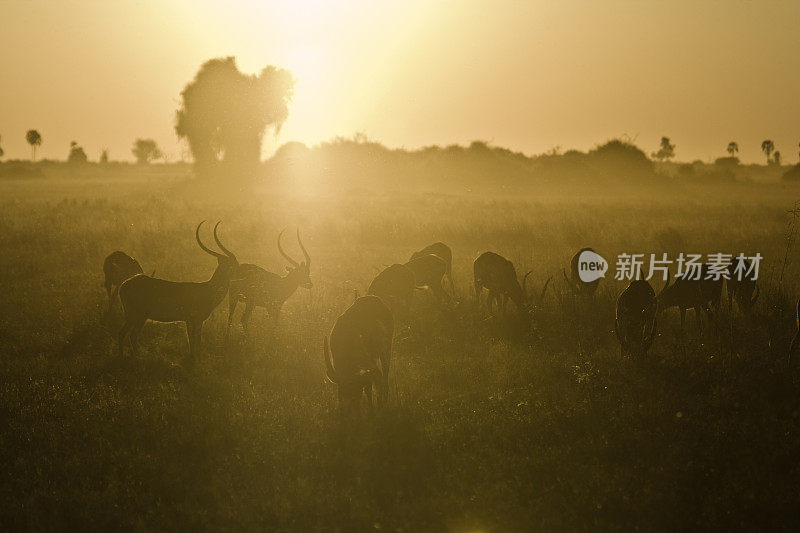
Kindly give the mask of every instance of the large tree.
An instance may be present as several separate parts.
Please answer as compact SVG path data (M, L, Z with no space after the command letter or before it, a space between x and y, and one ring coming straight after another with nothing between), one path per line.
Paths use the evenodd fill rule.
M203 64L193 80L182 91L182 107L177 111L175 130L179 137L186 139L199 171L204 173L214 168L220 160L237 170L252 171L260 160L262 139L265 131L269 126L277 133L288 116L288 104L293 96L294 78L289 71L270 66L265 67L258 75L247 75L238 70L234 57L212 59Z
M36 130L31 129L27 131L26 136L26 141L31 145L32 149L32 160L35 161L36 147L41 145L42 141L42 137L40 133Z
M739 151L739 147L737 142L733 141L732 141L728 143L726 151L730 154L731 157L735 157L736 153L740 152Z
M153 160L163 157L163 154L153 139L136 139L131 151L139 164L148 164Z

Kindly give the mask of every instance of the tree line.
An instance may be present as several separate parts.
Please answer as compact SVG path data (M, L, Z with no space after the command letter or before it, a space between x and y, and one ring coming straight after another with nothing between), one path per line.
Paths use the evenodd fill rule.
M669 137L663 136L661 139L659 149L651 154L652 158L661 162L668 161L674 158L676 145L671 142ZM761 142L761 151L766 155L766 161L768 165L782 165L782 160L781 152L775 150L775 145L772 140L768 139ZM736 141L732 141L727 144L726 150L729 155L729 158L720 158L716 162L728 162L732 161L738 163L738 159L736 155L739 151L739 145ZM800 150L797 155L800 157ZM800 142L797 147L800 148Z
M288 105L293 96L295 80L290 71L269 65L263 68L258 74L248 75L238 69L234 56L207 60L181 92L181 104L175 115L174 129L178 138L186 142L192 155L197 174L203 176L219 174L249 177L254 176L261 161L261 147L264 134L270 129L277 135L288 116ZM130 150L138 163L147 164L166 157L153 139L137 138ZM657 151L651 154L652 159L662 162L669 161L675 157L675 145L669 137L663 136ZM773 141L768 139L761 142L761 150L766 156L768 165L781 165L782 158ZM70 146L67 160L72 163L82 163L88 160L86 153L77 142L73 141ZM25 139L31 147L31 160L36 161L36 150L42 143L42 135L34 128L26 133ZM725 147L730 157L717 159L721 163L738 163L739 143L732 141ZM99 159L101 163L108 161L108 150L104 149ZM4 153L0 145L0 157Z

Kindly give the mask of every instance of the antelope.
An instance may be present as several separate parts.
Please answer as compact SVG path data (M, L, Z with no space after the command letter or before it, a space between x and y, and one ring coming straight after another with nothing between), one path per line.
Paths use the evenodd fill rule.
M586 251L595 252L592 248L586 248L580 249L572 258L570 264L570 276L568 276L566 270L562 268L562 272L565 280L573 293L579 296L591 299L593 298L599 284L600 278L590 282L585 282L579 278L579 259L581 254Z
M107 292L109 303L108 312L110 313L112 309L120 287L124 281L138 274L142 274L143 270L138 261L121 251L114 251L105 258L103 266L103 270L105 278L104 285Z
M369 407L372 408L372 394L373 388L377 391L378 405L383 405L388 399L388 384L394 325L391 311L378 296L368 295L357 299L336 321L330 333L330 342L327 335L324 340L324 355L327 379L337 385L340 410L344 412L356 409L363 392L366 396Z
M760 291L755 279L742 274L741 280L737 271L737 262L741 272L745 273L749 271L751 266L749 261L743 258L736 258L728 267L728 279L726 280L727 288L729 314L732 314L733 301L735 300L738 308L747 313L751 311L759 297Z
M236 257L220 241L217 234L219 222L214 226L213 235L217 245L223 253L216 252L205 246L198 235L204 221L197 226L195 234L197 243L202 250L217 259L218 264L211 278L204 282L181 282L169 281L139 274L125 281L120 288L119 293L125 315L125 321L119 333L119 352L121 357L126 336L130 335L130 342L134 355L138 355L138 336L147 319L160 322L185 322L187 330L190 356L193 361L200 343L202 325L227 294L229 283L239 266Z
M412 254L409 260L413 260L419 257L431 254L440 258L444 261L446 266L445 273L448 279L451 294L455 295L454 283L452 276L452 252L449 246L441 242L436 242Z
M237 279L230 281L229 304L228 329L232 324L235 310L239 301L244 301L246 307L241 319L242 328L247 331L249 319L255 307L264 307L277 326L281 309L284 302L294 294L298 287L309 289L313 288L313 284L310 278L310 257L300 238L299 229L297 229L297 240L305 259L303 262L296 261L285 252L281 244L282 236L285 230L279 232L277 244L280 254L292 265L285 267L287 274L282 277L253 264L244 263L240 265L237 274Z
M693 308L696 313L698 328L702 332L701 315L701 310L705 311L709 320L714 320L719 307L724 279L705 279L709 270L705 263L701 267L699 279L693 279L687 276L688 272L676 277L673 283L669 286L669 277L665 286L657 298L659 312L672 307L678 307L680 311L681 323L681 331L684 330L686 310Z
M616 305L615 332L620 345L620 356L631 355L644 355L650 347L655 337L657 325L657 298L653 289L648 280L638 279L631 282L619 296Z
M377 296L383 300L389 307L395 309L406 317L409 313L416 284L414 274L410 268L405 265L399 264L394 264L381 271L373 280L368 289L367 294Z
M443 278L447 271L447 265L444 259L434 254L426 254L415 257L404 264L413 272L415 280L416 287L421 288L428 287L434 295L440 301L450 300L451 296L443 290Z
M486 304L488 312L492 315L492 305L496 301L503 317L505 314L507 299L511 299L520 312L527 312L531 309L528 299L526 287L527 278L533 271L527 272L524 277L522 287L519 283L513 263L493 252L484 252L473 263L475 294L479 307L481 303L481 296L483 288L488 289L489 293ZM544 297L547 287L551 279L545 281L540 297L541 301Z

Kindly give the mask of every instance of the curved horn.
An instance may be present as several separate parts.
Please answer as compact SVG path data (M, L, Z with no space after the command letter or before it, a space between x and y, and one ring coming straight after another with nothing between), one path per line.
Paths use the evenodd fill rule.
M528 276L534 271L530 270L524 275L523 280L522 288L523 290L523 294L524 292L527 298L527 291L526 284Z
M329 341L328 336L324 336L324 356L326 367L326 376L328 380L332 383L337 384L338 382L332 362L331 357L329 345Z
M218 221L214 228L213 232L213 236L217 245L227 256L232 257L236 256L226 248L220 241L217 234L217 229L221 222L222 221Z
M199 233L200 228L205 221L204 219L196 228L196 239L198 244L203 251L215 257L224 257L223 255L210 249L203 244L200 238Z
M547 288L549 284L552 279L552 276L550 276L545 283L542 289L540 296L540 302L543 301Z
M755 294L751 300L750 304L751 306L755 304L758 299L760 294L760 290L758 285L755 285L755 290L756 288Z
M567 284L570 288L572 290L576 290L576 283L567 276L566 270L563 266L562 268L562 272L565 280Z
M304 255L306 262L306 266L310 268L310 257L300 238L299 227L297 230L297 239L300 247Z
M286 259L295 267L299 267L299 263L290 257L283 249L281 245L281 240L282 236L285 231L285 229L280 232L278 239L277 244L280 254Z

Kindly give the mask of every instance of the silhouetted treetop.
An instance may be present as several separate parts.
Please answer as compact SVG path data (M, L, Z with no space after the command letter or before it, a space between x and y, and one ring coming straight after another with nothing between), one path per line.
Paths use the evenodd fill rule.
M70 152L68 158L68 162L75 164L85 163L89 160L83 148L78 145L76 141L72 141L70 144Z
M266 128L272 127L277 134L288 116L288 104L292 99L295 80L289 71L268 65L257 75L247 75L238 70L234 56L209 60L202 65L195 77L182 92L182 107L177 111L175 129L178 136L187 140L198 168L202 173L212 169L220 159L238 170L251 171L260 159L262 138Z
M136 159L138 164L148 164L153 160L163 157L163 155L156 142L152 139L136 139L131 150L132 153Z
M32 160L35 161L36 147L42 144L42 137L40 133L36 130L31 129L26 132L26 141L31 145L32 151Z

